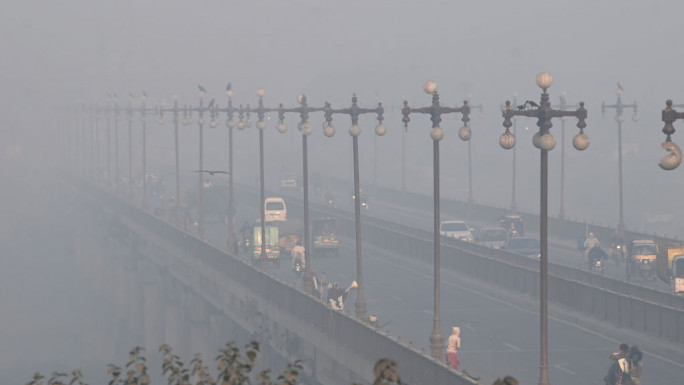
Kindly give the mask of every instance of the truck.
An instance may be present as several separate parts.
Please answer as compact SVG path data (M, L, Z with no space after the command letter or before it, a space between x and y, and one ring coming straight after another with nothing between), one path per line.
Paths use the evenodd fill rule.
M337 234L336 219L331 217L322 217L313 221L312 235L313 241L313 255L320 255L331 254L335 256L339 256L339 241Z
M657 256L657 275L662 281L670 285L674 294L684 294L684 246L680 245L674 245L667 248L667 253L662 253Z
M629 258L627 262L626 273L626 279L629 280L633 277L639 276L644 280L649 279L656 280L656 259L659 253L659 248L657 243L651 239L643 239L641 240L634 240L630 243L628 252Z
M265 240L264 244L266 257L267 257L268 263L280 266L280 258L281 250L279 246L279 230L277 226L274 226L267 223L265 227ZM253 240L252 244L253 258L253 263L257 263L261 255L262 240L261 237L261 226L258 222L253 229Z
M278 230L278 243L281 254L289 256L290 253L298 241L301 241L303 236L303 223L297 220L291 218L286 221L281 221L265 222L269 225L276 227Z

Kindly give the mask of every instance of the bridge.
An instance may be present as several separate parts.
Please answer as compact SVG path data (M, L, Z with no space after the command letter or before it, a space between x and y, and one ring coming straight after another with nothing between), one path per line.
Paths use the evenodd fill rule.
M304 383L332 384L371 383L373 361L386 356L399 362L402 378L407 384L476 383L471 378L453 371L428 356L427 336L432 315L429 304L431 296L431 231L366 215L363 223L369 312L379 318L373 325L346 312L335 311L300 289L301 283L287 268L255 269L249 258L225 249L225 231L207 226L207 242L162 217L158 217L110 193L107 188L74 175L62 174L62 183L83 202L101 226L86 226L93 236L84 237L82 255L91 275L113 281L117 318L125 320L135 336L151 349L166 341L186 356L197 351L209 358L227 340L259 340L265 348L265 363L275 369L297 358L305 361ZM558 264L550 265L549 298L553 305L551 337L552 377L555 383L600 383L608 362L602 361L620 340L637 342L647 354L650 382L675 381L683 366L678 358L684 341L684 299L662 291ZM463 368L487 383L507 373L531 384L536 379L537 329L538 264L531 258L456 240L443 240L444 319L464 327ZM321 271L327 271L329 281L354 279L349 249L338 258L322 258L311 263ZM334 208L313 202L313 215L337 217L340 234L351 244L354 230L354 215L342 207ZM502 209L448 201L443 210L469 213L473 219L499 217ZM382 192L390 203L412 202L410 210L419 210L430 198L388 190ZM585 224L551 220L551 234L580 233ZM255 193L243 184L236 194L237 199L248 203ZM301 215L301 207L293 197L287 201L291 216ZM533 224L535 216L527 215L526 220ZM105 248L114 256L105 259Z

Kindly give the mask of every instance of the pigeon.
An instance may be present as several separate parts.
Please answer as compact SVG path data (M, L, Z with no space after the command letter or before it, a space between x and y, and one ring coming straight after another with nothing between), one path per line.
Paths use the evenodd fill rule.
M517 106L518 111L519 110L523 110L527 107L526 106L527 103L520 105Z
M226 91L231 91L232 87L232 84L230 83L228 83L226 87Z
M207 93L205 89L200 85L198 85L199 91L206 94Z
M193 172L203 172L208 173L212 176L215 174L230 174L229 172L220 170L196 170Z
M142 94L144 97L144 98L148 98L148 95L147 94L143 89Z
M529 104L530 106L538 108L540 107L536 102L528 100L528 101L525 102L525 104Z
M213 107L215 100L215 98L213 98L209 103L207 108L211 109Z
M617 87L620 92L623 92L624 91L622 86L621 86L619 82L617 82Z

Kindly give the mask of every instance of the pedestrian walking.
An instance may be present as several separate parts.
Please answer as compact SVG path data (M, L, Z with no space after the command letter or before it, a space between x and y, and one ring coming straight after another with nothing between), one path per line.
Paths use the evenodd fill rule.
M459 327L454 326L452 329L452 333L449 337L447 341L446 355L447 361L447 365L455 370L458 370L459 364L458 351L461 346L460 331Z

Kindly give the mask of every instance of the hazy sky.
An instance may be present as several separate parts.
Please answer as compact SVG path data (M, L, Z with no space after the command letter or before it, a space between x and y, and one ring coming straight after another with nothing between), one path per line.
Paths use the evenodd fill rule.
M457 105L466 97L485 106L484 119L472 118L475 200L508 205L511 154L499 148L497 140L502 131L499 106L517 91L519 100L540 98L534 77L541 71L550 71L556 80L549 91L554 104L563 90L571 103L584 99L589 113L587 132L593 144L583 153L566 150L566 212L597 222L617 222L617 141L613 110L601 118L600 102L614 103L617 81L625 88L624 103L638 102L641 121L633 124L627 111L623 132L626 202L648 213L625 210L629 226L640 226L650 216L671 213L682 187L681 170L665 173L656 166L663 154L660 113L667 98L684 103L681 55L676 46L684 3L677 1L589 1L557 2L536 0L468 2L375 0L324 1L308 0L276 1L10 1L0 3L0 64L2 80L3 138L34 138L54 131L59 108L84 103L106 103L106 93L116 92L124 104L130 91L137 97L146 89L151 103L170 102L174 93L185 103L196 103L197 84L202 84L219 103L225 103L224 86L229 81L233 82L236 103L256 104L255 89L266 88L266 103L274 107L279 102L294 106L297 93L306 92L313 106L329 100L336 107L347 106L352 93L357 93L363 106L372 107L379 99L388 108L388 135L378 144L379 158L387 164L386 184L396 183L395 166L400 122L397 108L405 98L415 105L428 105L431 99L420 90L424 80L437 80L444 104ZM409 131L412 166L421 176L417 186L429 186L431 160L427 118L414 117ZM536 210L538 173L530 134L519 136L520 184L530 191L519 191L521 206ZM460 126L460 117L446 117L443 158L456 178L443 184L454 188L453 197L463 199L464 147L448 130ZM551 155L551 212L557 211L558 169L559 147ZM335 143L346 142L348 120L337 116L335 122L342 129ZM577 131L572 119L566 123L566 145ZM652 202L654 185L663 189L657 202ZM519 124L533 129L535 122L521 120ZM367 119L369 139L373 122ZM328 162L323 151L319 165ZM318 129L320 116L311 119Z

